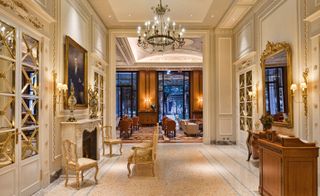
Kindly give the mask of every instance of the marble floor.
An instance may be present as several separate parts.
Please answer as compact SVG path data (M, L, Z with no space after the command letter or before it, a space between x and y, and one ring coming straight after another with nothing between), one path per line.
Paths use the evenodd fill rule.
M75 195L118 195L116 196L128 195L132 196L137 195L141 196L146 195L221 195L242 195L246 196L251 195L258 195L258 182L259 184L257 163L253 161L246 162L246 151L234 145L215 145L193 144L159 144L158 150L157 161L155 167L156 177L152 177L151 168L147 166L134 168L133 178L128 179L126 165L128 156L130 155L131 144L124 145L124 152L122 156L115 156L111 158L104 158L100 163L100 172L98 176L99 183L95 185L92 177L93 171L86 174L85 179L80 190L75 190L75 178L69 180L69 186L65 188L63 176L51 184L44 190L37 193L37 195L58 195L62 196Z

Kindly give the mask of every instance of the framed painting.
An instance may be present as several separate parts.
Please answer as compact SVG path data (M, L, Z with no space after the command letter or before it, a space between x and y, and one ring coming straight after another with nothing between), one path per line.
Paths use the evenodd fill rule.
M65 82L68 86L68 97L70 94L70 90L72 85L74 86L75 96L77 101L76 108L80 109L81 108L87 108L88 104L88 92L87 94L88 86L88 57L87 50L81 46L69 36L66 36L65 39L65 76L64 78ZM64 105L67 109L67 101L66 99Z

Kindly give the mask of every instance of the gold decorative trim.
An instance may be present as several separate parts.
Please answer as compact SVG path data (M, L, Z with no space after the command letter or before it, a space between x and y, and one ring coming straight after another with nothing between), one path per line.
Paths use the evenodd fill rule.
M267 41L266 49L263 52L260 58L261 67L262 71L262 88L264 92L265 86L265 62L266 58L273 56L283 51L286 51L287 57L287 82L286 84L287 88L287 92L290 92L290 87L292 83L292 56L291 47L289 43L285 42L281 42L275 43ZM293 103L292 96L288 96L288 122L274 122L273 124L276 126L291 128L293 127ZM265 93L262 93L263 99L263 113L266 114L266 100Z
M0 0L0 5L1 5L5 8L12 11L18 16L28 22L32 24L35 28L39 29L43 29L44 26L37 17L29 13L29 11L20 0Z

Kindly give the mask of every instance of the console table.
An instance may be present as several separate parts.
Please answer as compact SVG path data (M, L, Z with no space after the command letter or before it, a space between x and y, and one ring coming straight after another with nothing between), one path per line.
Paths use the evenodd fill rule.
M158 113L155 111L140 111L139 114L139 118L140 124L145 126L149 125L154 126L157 124L158 120Z
M95 140L96 145L94 150L96 151L95 155L96 160L100 160L100 156L99 149L101 144L99 135L100 131L100 129L101 119L83 119L75 122L61 122L61 134L62 144L63 146L63 141L67 139L76 144L77 147L76 152L78 157L83 157L83 136L85 131L89 133L96 131L96 142ZM64 161L63 159L63 163L64 165Z
M301 195L316 196L318 188L317 185L317 167L318 147L316 147L314 143L306 143L295 137L279 137L273 133L271 136L266 139L258 139L260 153L259 154L260 164L259 168L260 172L259 190L262 195L283 196Z

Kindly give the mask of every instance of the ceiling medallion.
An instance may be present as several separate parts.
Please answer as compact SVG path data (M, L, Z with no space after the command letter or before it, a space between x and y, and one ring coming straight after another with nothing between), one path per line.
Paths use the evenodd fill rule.
M185 28L182 28L180 24L177 29L175 21L171 22L170 17L165 17L166 13L170 11L168 5L164 6L162 4L162 0L161 0L157 7L151 7L155 15L154 20L145 22L144 32L142 32L141 26L138 26L137 32L139 37L137 45L145 49L149 48L151 44L153 51L159 52L163 52L169 48L173 50L177 48L181 48L185 43L183 36L185 32Z

